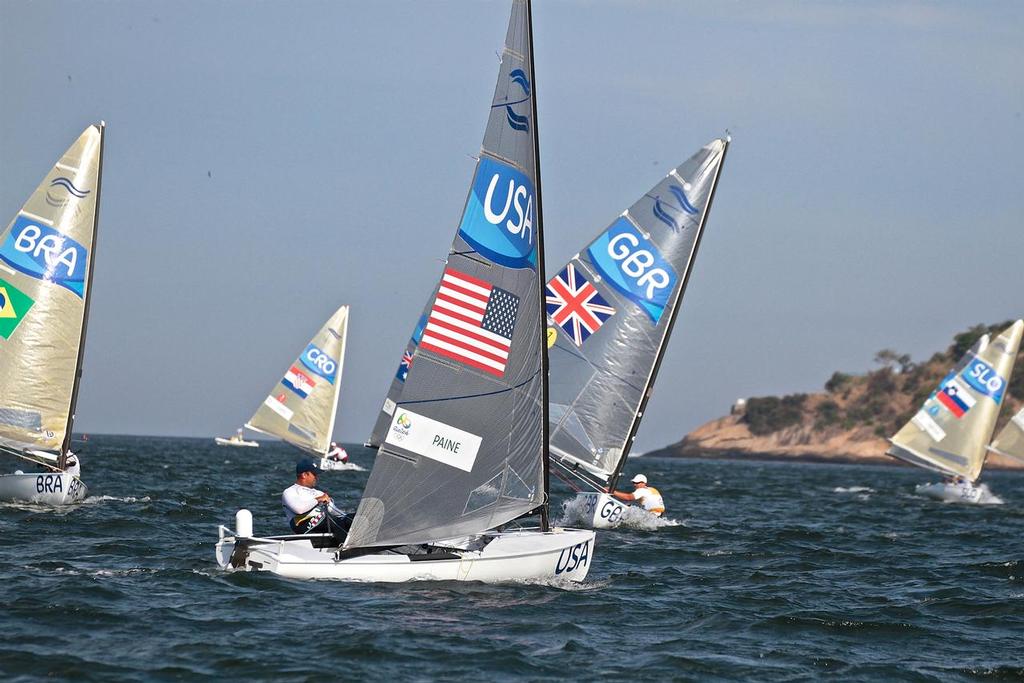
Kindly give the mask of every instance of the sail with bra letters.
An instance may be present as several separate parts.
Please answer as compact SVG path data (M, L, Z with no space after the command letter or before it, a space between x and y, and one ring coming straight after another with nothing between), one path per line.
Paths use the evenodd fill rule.
M90 125L61 157L0 236L0 428L0 448L62 469L70 443L81 372L94 265L105 124Z
M245 426L250 429L277 437L299 448L321 456L328 452L336 417L345 352L349 307L344 304L330 317L288 369Z
M346 542L345 548L420 543L482 533L539 508L546 502L546 354L541 295L544 280L535 96L529 2L514 0L482 148L458 230L436 293L428 304L426 322Z
M550 364L550 420L552 464L597 489L613 488L627 457L655 381L696 255L729 143L728 139L715 139L674 170L637 201L547 283L546 294Z

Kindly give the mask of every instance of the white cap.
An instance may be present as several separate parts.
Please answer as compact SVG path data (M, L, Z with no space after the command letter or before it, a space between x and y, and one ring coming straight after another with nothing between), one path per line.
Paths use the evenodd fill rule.
M642 474L638 474L631 480L633 484L639 483L647 483L647 477Z

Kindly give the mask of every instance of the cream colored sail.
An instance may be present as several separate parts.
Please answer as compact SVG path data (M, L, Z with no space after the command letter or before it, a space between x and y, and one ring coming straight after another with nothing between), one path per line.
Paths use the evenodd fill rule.
M278 382L247 424L247 428L280 438L302 449L321 455L327 454L333 431L343 368L349 311L348 306L341 306L312 339L295 361L287 368L282 379Z
M0 237L0 445L19 452L28 448L65 453L70 440L92 276L100 186L104 123L89 126L51 169Z
M993 452L1015 458L1024 461L1024 408L1016 413L1000 432L988 449Z
M949 475L961 475L974 483L982 471L987 449L1021 342L1024 322L1018 321L988 344L986 337L967 354L914 416L892 439L888 454L919 466Z

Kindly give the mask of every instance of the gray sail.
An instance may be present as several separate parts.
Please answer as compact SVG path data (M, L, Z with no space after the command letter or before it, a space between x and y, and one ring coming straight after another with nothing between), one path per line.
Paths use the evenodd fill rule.
M1024 409L1021 409L1012 417L989 447L990 451L1024 461Z
M330 317L287 370L245 426L250 429L277 437L299 448L322 456L327 453L332 436L337 411L345 352L349 308L343 305Z
M366 443L369 447L378 448L382 443L389 428L402 393L408 373L412 366L414 356L427 321L428 316L433 304L433 294L428 300L404 351L395 374L392 379L388 393L382 405L370 437Z
M10 450L36 449L66 453L72 427L91 288L100 188L104 124L89 126L55 164L0 237L0 442Z
M908 423L893 436L887 454L923 468L949 475L962 475L972 482L980 476L991 437L1020 346L1024 322L1018 321L990 343L985 335L943 380Z
M551 456L553 463L598 488L613 485L625 461L655 379L694 259L729 141L717 138L675 169L635 203L548 281L546 293L550 366L550 424Z
M346 547L421 543L477 533L499 526L540 506L544 501L545 360L540 289L543 279L541 231L534 146L536 131L528 1L515 0L483 145L459 227L439 287L430 304L424 330L346 542Z

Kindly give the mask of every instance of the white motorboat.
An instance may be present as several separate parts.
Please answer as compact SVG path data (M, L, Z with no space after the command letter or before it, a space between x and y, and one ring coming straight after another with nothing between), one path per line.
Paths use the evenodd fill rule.
M255 448L259 447L259 443L254 440L246 440L241 434L237 434L227 438L221 437L215 437L214 441L218 445L222 446Z
M88 494L70 450L71 437L79 390L93 277L105 127L103 123L89 126L59 159L0 237L0 442L0 452L37 464L41 471L0 475L0 501L63 505L81 500Z

